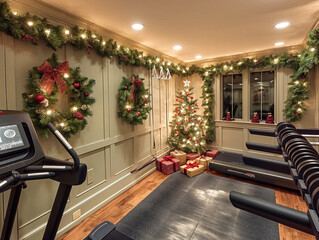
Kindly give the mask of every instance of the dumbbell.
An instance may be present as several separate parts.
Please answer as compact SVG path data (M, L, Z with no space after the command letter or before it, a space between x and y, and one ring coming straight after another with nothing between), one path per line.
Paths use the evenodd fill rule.
M311 167L315 167L318 166L319 168L319 161L317 160L306 160L296 168L299 176L302 178L303 175L305 171Z
M294 162L295 158L301 154L305 154L303 155L310 153L312 153L315 157L319 155L318 154L314 152L312 152L314 151L308 148L300 148L298 149L297 149L294 151L288 156L291 161Z
M291 144L288 148L287 146L287 150L286 148L285 151L289 157L290 156L291 156L293 152L297 151L299 149L306 149L307 152L311 152L315 154L316 156L317 154L317 153L315 149L313 149L313 147L308 145L304 143L300 143L298 144Z

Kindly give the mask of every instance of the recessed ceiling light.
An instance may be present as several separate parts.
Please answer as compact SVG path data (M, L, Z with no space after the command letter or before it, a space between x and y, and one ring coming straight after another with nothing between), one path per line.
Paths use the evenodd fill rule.
M281 46L284 45L284 42L277 42L273 45L277 46Z
M280 29L288 27L290 24L289 22L282 22L277 24L276 23L275 28Z
M141 24L137 23L135 24L133 24L132 27L134 30L141 30L145 27Z
M199 59L203 58L202 57L201 55L198 55L194 58Z
M173 46L173 49L176 50L181 50L182 48L182 46L178 45Z

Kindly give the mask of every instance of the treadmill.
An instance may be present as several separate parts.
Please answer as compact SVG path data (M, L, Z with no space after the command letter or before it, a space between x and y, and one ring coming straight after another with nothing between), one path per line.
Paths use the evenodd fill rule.
M46 179L50 179L59 183L59 186L43 236L43 240L54 240L70 193L73 186L81 184L86 180L87 166L80 162L78 155L68 142L52 123L47 124L49 129L62 145L72 158L73 162L64 161L45 156L39 142L39 140L29 115L25 112L15 111L0 110L0 192L11 190L0 240L6 240L10 239L16 213L21 193L23 189L27 188L27 181ZM119 239L126 240L132 239L114 229L115 225L109 222L104 222L95 228L85 240Z

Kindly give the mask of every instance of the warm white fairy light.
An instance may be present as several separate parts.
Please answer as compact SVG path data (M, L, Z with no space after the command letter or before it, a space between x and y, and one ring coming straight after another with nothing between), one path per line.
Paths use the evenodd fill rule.
M48 36L50 33L50 29L46 29L45 32Z
M190 140L187 140L187 143L190 143Z
M196 144L195 142L195 146L198 146L197 142Z
M106 45L106 42L104 41L103 40L102 45Z
M301 105L301 101L299 101L298 104Z
M214 68L213 71L216 71L216 68Z
M242 66L242 61L238 62L239 67L241 64Z
M193 123L190 125L194 126L196 124Z
M304 81L303 86L307 86L307 82L305 82Z
M67 29L63 32L67 35L71 34L69 33L71 32Z
M227 69L227 65L224 65L223 68L226 69Z
M47 110L46 114L49 115L53 114L52 113L52 110Z
M208 76L208 71L206 71L205 74L205 76Z
M197 131L196 134L199 135L200 133L201 132Z
M93 33L92 38L96 38L96 35L94 34Z
M81 34L81 38L85 39L86 37L86 35L85 34Z
M117 45L117 49L120 49L120 45Z
M62 76L64 76L64 78L68 78L69 76L70 75L66 73Z
M187 72L183 69L182 72L185 73Z
M126 105L126 109L130 109L132 107L130 105Z
M183 103L182 106L185 106L187 104Z
M231 65L229 69L232 70L233 68Z
M279 60L277 57L275 60L274 58L274 64L277 64Z
M197 128L197 127L195 127L194 129L196 132Z
M186 139L183 139L183 142L186 142Z
M298 113L301 113L302 111L301 107L300 109L299 107L297 110Z
M29 21L27 22L28 26L33 26L33 22L31 21Z
M144 95L144 98L148 98L149 96L148 95Z
M177 70L180 70L180 67L178 65Z
M77 111L78 109L75 105L72 109L73 111Z
M189 67L187 67L186 69L188 72L189 68Z
M300 83L299 82L298 80L296 81L295 82L296 85Z
M311 48L310 51L313 52L315 51L315 48Z
M161 60L158 58L156 58L156 62L159 62Z
M139 58L142 58L144 56L140 55L139 54Z
M15 11L14 10L13 15L17 15L19 13Z
M257 59L254 59L253 62L256 63L257 61Z
M64 124L63 122L59 124L62 128L63 127L65 126L65 122Z

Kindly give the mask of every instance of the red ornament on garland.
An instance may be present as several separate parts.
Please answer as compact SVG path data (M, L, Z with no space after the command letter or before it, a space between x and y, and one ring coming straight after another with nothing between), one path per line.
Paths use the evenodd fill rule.
M176 133L179 133L179 130L176 130Z
M80 113L76 111L74 113L73 111L73 115L76 119L80 120L83 120L84 116Z
M195 143L198 143L197 139L196 141L195 139Z
M143 99L143 103L146 104L147 103L146 99Z
M177 114L173 115L176 117L177 117Z
M140 116L142 114L139 112L136 113Z
M198 111L194 110L194 114L195 113Z
M199 122L199 124L202 124L202 122Z
M127 111L130 112L131 110L132 109L128 108Z
M73 86L77 89L79 89L81 86L81 84L76 82L76 83L73 84Z
M179 113L179 111L176 111L176 113Z
M136 117L136 115L133 115L133 117Z
M187 96L189 96L189 93L187 93Z
M192 140L191 136L189 139L190 140Z
M195 106L197 106L198 105L196 101Z
M124 89L127 90L128 88L129 87L125 86Z
M36 103L43 103L46 99L44 95L42 94L39 94L35 95L34 99Z
M188 111L192 110L190 109L192 108L188 108Z
M176 111L177 110L180 108L176 107Z
M183 96L182 98L181 96L181 100L184 100Z
M87 97L89 96L89 93L85 92L87 93L84 93L84 96Z
M176 101L179 101L179 99L176 99Z
M184 133L185 134L187 134L189 132L185 130Z
M190 99L193 99L193 96L191 96Z
M178 125L180 125L180 122L175 123Z

